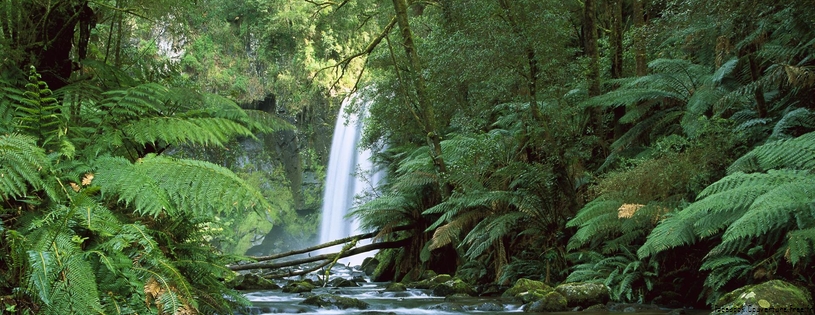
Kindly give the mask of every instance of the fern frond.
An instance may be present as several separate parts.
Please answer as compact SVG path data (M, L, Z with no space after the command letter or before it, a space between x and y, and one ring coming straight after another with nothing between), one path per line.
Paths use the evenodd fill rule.
M811 132L815 127L815 113L805 108L797 108L786 113L781 118L774 126L773 131L768 140L772 141L775 140L779 140L792 137L796 135L791 133L791 131L798 132L802 129Z
M728 173L731 174L737 172L759 172L773 169L784 168L789 169L808 170L815 169L815 132L811 132L793 139L788 139L767 143L754 149L737 160L728 168Z
M136 212L156 216L162 212L182 211L203 214L212 214L226 212L232 209L256 209L264 211L271 211L272 207L257 189L249 185L226 168L208 162L170 158L150 155L132 164L121 158L102 158L98 164L96 182L102 187L103 193L119 196L119 200L134 204Z
M752 269L752 267L749 260L739 257L727 256L726 256L705 260L700 268L700 271L708 270L711 271L705 281L704 285L717 291L724 287L729 282L733 279L742 279L747 277Z
M774 187L754 200L748 211L729 226L722 236L723 243L736 239L753 238L766 234L775 229L791 229L794 225L794 214L800 211L805 211L809 209L809 205L813 202L812 193L815 189L815 175L810 178L783 184Z
M118 120L126 120L140 117L143 115L161 115L164 111L164 103L166 100L169 89L157 83L146 83L124 90L113 90L102 93L106 97L101 102L102 108L107 108L111 116Z
M4 134L0 136L0 196L4 200L22 197L29 193L29 186L35 189L39 189L44 186L44 182L42 178L42 171L47 168L49 164L43 148L39 147L36 143L36 139L32 137L15 134Z
M467 244L468 248L465 255L471 259L475 259L485 253L494 243L502 238L509 236L514 231L512 227L517 227L522 219L527 216L521 212L510 212L483 220L476 225L465 237L462 243Z
M222 118L193 118L171 117L154 117L150 118L144 118L130 122L122 127L122 131L137 144L154 144L158 141L163 141L169 144L177 144L188 143L204 145L215 145L221 147L230 139L238 136L255 137L250 130L234 121Z
M790 262L795 265L802 261L809 262L811 261L811 257L815 255L815 227L792 231L788 235L787 248L784 257Z

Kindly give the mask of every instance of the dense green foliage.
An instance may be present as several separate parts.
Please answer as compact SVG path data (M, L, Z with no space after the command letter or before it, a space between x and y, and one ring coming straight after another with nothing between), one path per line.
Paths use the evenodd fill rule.
M224 265L232 261L206 242L206 237L218 236L210 230L218 226L215 215L252 210L273 215L271 204L254 188L225 168L206 162L168 157L159 154L170 145L193 144L220 146L230 137L251 136L253 132L270 132L273 128L250 116L234 103L220 97L149 83L106 88L104 78L63 88L55 95L32 67L26 77L7 72L0 109L3 114L4 135L0 136L2 187L2 263L4 308L13 306L19 311L37 309L43 314L106 313L137 313L178 314L226 312L243 299L235 292L227 289L221 281L233 275ZM75 92L78 88L91 89L81 94Z
M608 284L615 300L645 302L695 296L708 303L735 287L780 278L815 290L813 194L815 150L815 11L809 1L606 0L602 1L504 0L422 1L216 1L76 0L53 2L13 0L0 3L0 50L4 56L0 85L0 179L2 251L0 297L5 305L51 313L71 313L78 309L117 313L177 313L222 311L235 295L217 281L232 275L222 267L229 260L211 246L240 254L278 221L299 232L313 228L318 191L304 192L303 173L320 181L327 163L328 131L339 111L340 100L355 92L364 100L348 110L369 112L363 141L389 171L386 184L364 194L353 211L367 229L380 230L380 239L411 239L407 247L383 251L379 273L414 277L426 269L454 273L470 282L507 284L522 277L548 282L590 281ZM286 125L269 113L288 119L297 129L281 140L266 135ZM263 144L264 150L250 151L246 138Z

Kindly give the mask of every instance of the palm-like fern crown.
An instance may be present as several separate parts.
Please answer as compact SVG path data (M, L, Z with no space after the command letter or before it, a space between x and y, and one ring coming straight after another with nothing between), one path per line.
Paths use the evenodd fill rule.
M638 252L639 257L644 258L681 246L693 244L704 239L720 239L720 243L708 253L702 269L711 271L705 285L717 290L750 272L769 269L762 265L750 265L749 261L764 261L768 259L786 261L802 271L810 267L815 249L815 216L812 212L812 192L815 187L815 178L813 166L815 162L815 133L809 133L796 138L770 142L756 148L732 164L728 171L729 175L709 186L698 196L698 200L662 222L654 229Z

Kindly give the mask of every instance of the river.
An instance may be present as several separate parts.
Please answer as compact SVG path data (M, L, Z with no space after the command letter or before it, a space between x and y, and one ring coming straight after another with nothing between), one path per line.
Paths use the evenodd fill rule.
M284 293L280 290L248 291L243 294L252 302L252 307L236 314L254 315L275 314L348 315L412 315L441 314L458 315L469 314L486 315L517 314L523 312L521 304L510 300L495 297L451 298L432 296L430 290L416 289L400 292L385 292L386 283L376 283L366 282L357 287L329 288L318 288L309 293ZM328 293L362 300L370 305L366 310L355 309L327 309L301 304L308 295ZM523 314L551 314L589 315L632 314L623 312L595 311L573 312L525 313ZM353 270L343 270L343 266L338 266L339 272L331 276L352 279ZM649 311L640 311L633 314L645 315L669 314L669 309ZM684 310L685 315L696 315L709 314L710 310Z

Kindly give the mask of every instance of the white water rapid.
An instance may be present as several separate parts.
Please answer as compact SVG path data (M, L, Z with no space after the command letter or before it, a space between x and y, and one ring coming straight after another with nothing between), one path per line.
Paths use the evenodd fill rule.
M382 172L375 171L371 158L371 150L364 150L358 147L363 127L364 116L360 116L357 112L366 113L365 109L368 105L365 100L354 94L344 100L335 125L330 154L322 208L322 218L319 239L320 244L361 233L358 221L346 217L347 212L354 204L355 196L373 188L377 185L382 177ZM364 258L372 256L374 252L368 252L345 258L341 262L356 265L360 264ZM363 109L346 116L346 109L352 105L359 105ZM342 247L341 245L322 250L320 254L339 252ZM360 241L357 246L367 245L370 241Z

